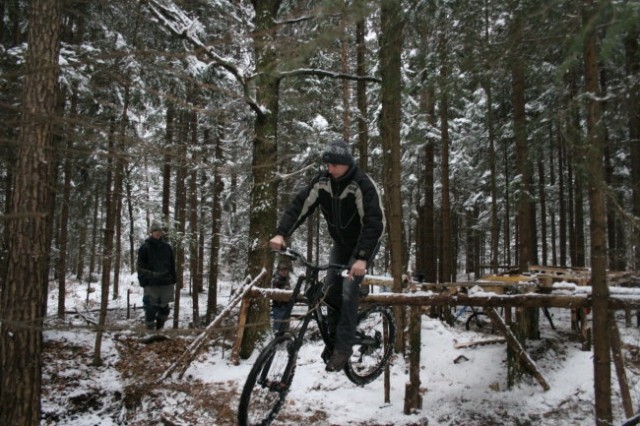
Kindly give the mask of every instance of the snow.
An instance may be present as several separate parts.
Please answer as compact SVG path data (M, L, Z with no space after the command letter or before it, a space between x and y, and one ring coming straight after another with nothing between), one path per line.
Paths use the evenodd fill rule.
M560 309L550 309L556 329L552 330L544 316L540 315L541 339L527 341L527 350L550 387L546 393L536 380L526 374L521 383L507 390L506 344L502 343L455 349L456 343L486 340L500 336L466 330L463 324L450 325L426 315L422 315L421 379L422 409L410 415L403 414L405 387L409 379L407 362L396 354L390 368L390 402L384 402L384 376L363 387L352 384L343 373L327 373L319 356L324 346L320 341L308 341L301 349L295 376L281 414L274 424L363 425L478 425L505 424L540 425L594 425L593 355L591 351L583 351L576 332L571 331L569 311ZM195 423L177 421L182 417L193 413L188 403L192 397L169 389L175 386L204 384L217 386L216 403L226 405L235 418L240 391L258 352L234 365L230 360L231 349L216 346L197 357L181 379L173 375L165 381L166 389L159 385L161 408L156 400L144 399L137 410L128 409L118 399L125 391L126 386L137 382L136 378L124 378L114 366L121 360L115 340L120 336L134 335L142 327L142 311L137 309L129 320L122 319L126 309L126 292L130 291L130 300L139 306L143 294L134 276L125 275L121 283L122 297L110 301L109 308L120 308L118 319L111 322L102 342L103 367L90 367L96 334L81 317L69 314L64 328L54 320L57 305L55 288L51 287L44 338L46 342L70 343L83 350L83 363L73 362L60 355L56 360L58 373L53 373L52 360L46 357L43 381L43 410L46 420L42 424L80 426L130 424L160 424L159 417L173 418L176 424L235 424L227 419L204 411ZM86 304L86 284L69 281L67 311L79 310L97 318L97 313L86 311L97 309L100 298L100 288L89 294L91 300ZM617 322L627 349L636 348L640 342L639 328L625 326L623 316ZM615 370L612 365L612 384L614 417L619 425L624 419ZM637 366L627 364L627 374L635 407L640 391ZM187 328L192 299L187 289L183 289L181 301L181 327ZM238 288L238 283L225 282L220 285L218 303L223 306L229 300L230 288ZM99 392L100 400L81 405L63 402L81 398L90 391ZM73 387L53 388L62 376L76 379ZM199 298L203 304L199 312L205 313L206 293ZM153 412L156 417L150 419L148 412Z

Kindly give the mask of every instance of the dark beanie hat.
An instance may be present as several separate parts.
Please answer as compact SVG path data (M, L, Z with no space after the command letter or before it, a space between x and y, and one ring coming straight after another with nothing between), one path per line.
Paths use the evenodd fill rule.
M322 155L322 161L326 163L348 165L352 165L354 161L353 157L351 153L349 145L343 140L338 139L329 143L325 148Z

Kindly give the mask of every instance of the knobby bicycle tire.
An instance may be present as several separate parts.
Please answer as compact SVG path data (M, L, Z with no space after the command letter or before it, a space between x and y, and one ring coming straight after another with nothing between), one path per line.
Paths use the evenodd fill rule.
M248 376L242 391L238 412L238 421L241 426L259 425L264 426L269 425L274 420L282 406L291 384L295 371L297 354L295 350L295 338L288 333L277 337L266 346L259 355Z
M362 386L367 384L379 377L390 360L395 339L395 323L393 315L390 310L381 306L373 306L359 313L356 334L357 344L353 347L353 352L345 368L346 376L355 384Z
M483 312L474 312L467 319L465 324L466 330L471 330L472 326L473 326L475 330L479 330L483 329L485 325L489 325L490 321L487 315Z

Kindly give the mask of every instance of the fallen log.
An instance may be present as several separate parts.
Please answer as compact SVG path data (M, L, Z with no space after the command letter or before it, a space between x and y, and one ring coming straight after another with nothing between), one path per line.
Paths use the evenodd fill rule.
M506 339L504 337L500 338L497 338L466 342L456 342L454 345L454 349L473 348L479 346L489 345L492 344L505 343Z
M507 340L507 344L511 347L522 366L535 378L545 391L549 391L550 387L538 369L534 361L530 357L516 337L512 332L499 314L493 308L485 309L485 312L491 319L494 325L497 329L501 330Z

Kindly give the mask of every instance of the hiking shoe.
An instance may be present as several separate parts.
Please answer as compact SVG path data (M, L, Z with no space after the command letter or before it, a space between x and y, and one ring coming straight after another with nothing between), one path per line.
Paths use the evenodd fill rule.
M165 324L165 320L156 319L156 330L159 330L163 328Z
M333 348L328 345L326 345L321 355L321 357L325 364L327 364L329 361L333 353Z
M343 370L347 363L349 359L351 354L347 352L335 351L332 355L327 364L325 370L331 372L335 372Z

